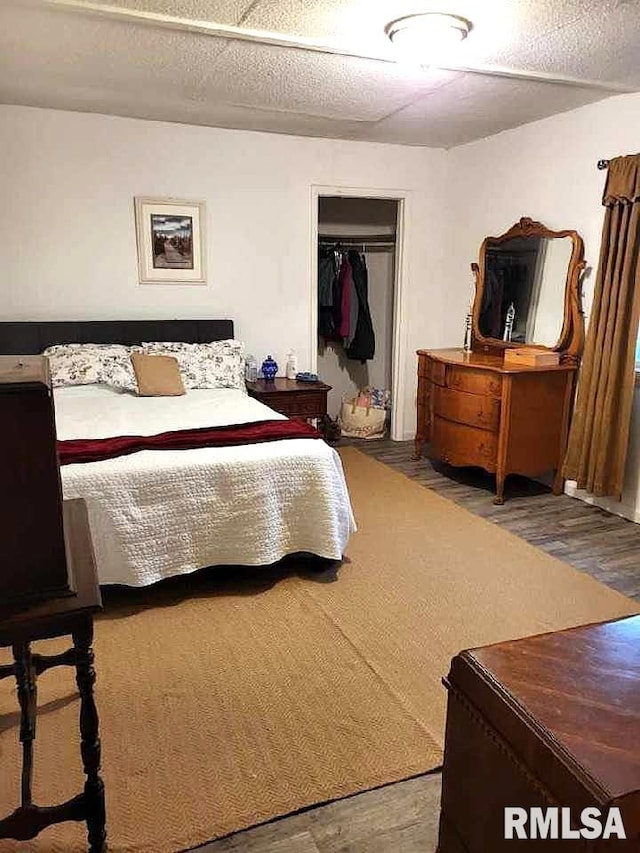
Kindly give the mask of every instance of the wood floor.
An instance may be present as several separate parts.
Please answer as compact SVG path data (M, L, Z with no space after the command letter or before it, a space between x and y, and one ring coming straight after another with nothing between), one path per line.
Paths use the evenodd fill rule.
M349 443L480 516L505 528L524 539L640 602L640 526L578 500L565 496L554 497L548 488L524 478L508 478L505 505L493 506L493 478L479 470L453 468L427 459L413 460L413 442L371 441ZM305 811L200 847L200 853L435 853L440 791L440 773L432 773Z
M434 853L436 847L440 792L440 773L432 773L318 807L245 831L198 848L199 853Z
M640 601L640 525L565 495L553 496L547 487L527 478L512 476L507 479L504 506L493 505L494 477L479 469L456 468L424 458L413 460L413 442L394 442L386 441L358 442L359 449L403 472L411 478L480 516L501 526L529 542L628 596Z

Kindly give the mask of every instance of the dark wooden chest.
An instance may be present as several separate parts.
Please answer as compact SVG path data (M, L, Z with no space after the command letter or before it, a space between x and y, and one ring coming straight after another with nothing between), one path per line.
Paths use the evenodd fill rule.
M71 585L68 577L62 517L62 497L57 452L53 402L46 359L36 356L0 356L0 486L2 497L2 510L0 514L0 607L5 608L15 604L68 593Z
M438 853L505 853L516 850L572 850L599 853L640 851L640 616L542 635L461 653L453 659L446 685L449 690L440 833ZM539 837L535 840L504 839L504 807L570 808L571 832L583 829L581 810L593 806L606 816L610 807L619 808L627 840L595 838L557 839Z

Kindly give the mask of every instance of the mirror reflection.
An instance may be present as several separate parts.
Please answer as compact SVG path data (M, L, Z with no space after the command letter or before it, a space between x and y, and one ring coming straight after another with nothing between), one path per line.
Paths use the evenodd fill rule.
M560 339L564 320L565 287L573 248L572 237L551 238L531 235L514 237L503 242L489 241L486 247L484 285L478 325L480 333L485 337L525 344L538 344L549 347L555 346Z

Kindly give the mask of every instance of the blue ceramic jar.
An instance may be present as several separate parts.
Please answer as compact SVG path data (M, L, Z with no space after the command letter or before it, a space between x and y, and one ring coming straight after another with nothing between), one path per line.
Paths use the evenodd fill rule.
M261 368L264 379L268 381L273 381L277 374L278 370L278 366L274 359L269 354L263 362Z

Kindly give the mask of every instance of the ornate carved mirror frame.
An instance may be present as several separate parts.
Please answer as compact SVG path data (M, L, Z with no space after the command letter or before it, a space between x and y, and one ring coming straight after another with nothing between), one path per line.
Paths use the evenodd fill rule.
M476 279L476 283L472 323L473 349L487 351L511 347L534 346L534 344L526 344L504 341L500 339L482 336L479 323L485 283L487 256L487 248L492 245L500 244L514 238L529 238L533 237L554 238L570 237L572 242L572 252L568 266L564 294L564 315L563 324L559 339L554 346L544 348L560 352L564 360L579 361L584 341L584 320L581 303L581 274L585 266L583 240L575 230L552 231L539 222L523 217L506 232L496 237L486 237L481 246L478 264L472 263L471 267Z

